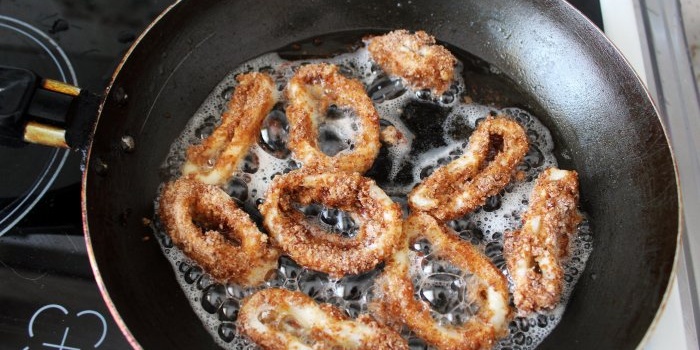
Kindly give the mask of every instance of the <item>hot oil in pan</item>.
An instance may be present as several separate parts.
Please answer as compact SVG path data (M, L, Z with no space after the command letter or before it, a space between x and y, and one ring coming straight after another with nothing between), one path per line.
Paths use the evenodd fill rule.
M419 182L437 168L460 156L466 147L468 138L478 122L488 115L507 114L526 128L531 147L519 169L526 174L524 181L514 181L474 213L448 223L461 237L482 249L497 267L507 274L502 252L504 231L518 229L536 177L543 169L558 165L553 153L554 145L548 129L525 110L513 107L500 109L472 102L472 97L479 101L487 99L506 79L498 76L497 70L471 55L451 49L460 59L456 83L443 96L434 96L428 91L413 92L396 79L387 76L369 60L369 55L361 44L345 45L346 37L330 36L286 48L277 53L269 54L247 62L234 70L216 87L189 122L182 134L171 147L171 151L163 166L164 181L178 177L187 147L207 137L218 123L222 112L236 85L235 76L241 72L262 71L271 74L281 92L297 67L306 63L327 62L340 66L343 74L361 80L379 112L382 128L395 128L404 136L403 141L391 146L383 145L374 166L367 172L406 211L406 194ZM235 321L242 299L260 289L278 287L302 291L318 301L335 305L353 317L367 311L367 303L373 300L373 281L382 268L362 275L333 279L324 274L305 269L286 257L280 258L278 270L271 271L268 281L260 287L248 288L217 283L181 252L158 226L156 233L182 287L205 326L221 346L231 349L257 348L236 332ZM286 101L281 101L264 121L259 139L233 176L226 189L259 225L263 219L257 209L272 178L302 166L292 158L286 146L288 125L284 111ZM461 324L473 314L477 306L467 299L470 275L429 253L432 247L420 241L412 247L412 277L418 298L431 304L433 317L442 324ZM565 288L561 305L553 311L515 319L510 325L510 334L495 347L505 349L527 349L536 347L561 319L566 303L592 249L592 236L585 221L579 229L579 236L572 241L572 256L565 265ZM320 129L321 150L331 155L353 146L353 134L359 131L351 112L332 107ZM313 205L299 209L331 233L352 237L356 228L350 216L336 209ZM404 334L414 349L428 348L407 330ZM321 57L319 52L330 52L324 45L339 47L337 56ZM518 101L497 93L500 105ZM485 81L494 83L480 87Z

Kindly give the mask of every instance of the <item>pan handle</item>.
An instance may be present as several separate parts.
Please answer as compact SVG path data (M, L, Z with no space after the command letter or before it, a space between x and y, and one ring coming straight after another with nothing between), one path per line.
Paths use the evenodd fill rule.
M0 145L15 147L20 147L28 143L32 143L61 148L84 149L87 144L95 122L100 101L100 97L90 92L62 82L42 78L33 72L25 69L6 67L0 66Z

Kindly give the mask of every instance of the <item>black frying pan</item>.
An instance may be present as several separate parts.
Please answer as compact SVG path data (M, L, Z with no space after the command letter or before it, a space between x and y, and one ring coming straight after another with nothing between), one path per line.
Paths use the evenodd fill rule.
M179 2L163 14L135 44L118 69L102 105L83 180L83 215L91 261L100 287L115 318L132 345L147 348L216 348L215 343L192 311L155 239L143 240L152 233L141 222L153 216L153 200L160 180L159 169L173 140L215 85L237 64L264 53L281 49L294 56L330 54L354 42L364 33L402 28L426 30L454 50L468 52L498 68L503 73L494 75L477 59L469 60L465 80L477 103L526 108L540 118L554 134L560 166L579 170L583 209L590 214L594 236L594 249L560 324L540 347L544 349L578 348L622 349L636 347L646 335L664 302L673 270L679 237L679 198L674 163L661 123L645 89L623 58L591 23L563 1L558 0L426 1L250 1L202 0ZM124 147L123 136L133 137L135 148ZM320 36L325 40L322 46L305 45Z

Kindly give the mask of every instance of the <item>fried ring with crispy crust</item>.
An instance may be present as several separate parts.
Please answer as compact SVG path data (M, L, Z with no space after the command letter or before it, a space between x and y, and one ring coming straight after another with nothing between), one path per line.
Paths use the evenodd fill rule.
M250 147L257 140L262 122L272 109L278 98L278 94L273 79L266 73L247 73L237 76L238 84L228 104L227 110L222 114L221 123L201 144L190 146L187 151L187 158L182 170L183 176L194 178L204 183L216 185L223 185L231 178L240 161L244 158Z
M278 250L272 247L268 241L268 236L260 232L256 225L243 210L237 207L232 198L220 188L212 185L207 185L192 179L181 178L173 182L167 183L163 189L159 204L159 216L173 242L189 257L195 261L216 279L227 282L231 282L244 286L253 286L263 283L269 271L277 268L277 260L280 254Z
M388 74L403 78L415 89L430 89L437 94L441 94L449 88L454 78L454 67L457 61L455 57L445 47L435 44L435 38L423 31L418 31L412 34L405 30L396 30L384 35L369 39L368 49L372 59L378 63Z
M504 240L504 256L514 284L514 303L521 313L527 313L554 308L559 303L563 286L564 270L561 262L569 253L569 241L576 233L577 227L582 218L577 208L579 195L578 188L578 176L576 172L550 168L541 173L531 194L529 208L523 216L523 225L520 230L506 233Z
M338 309L329 304L318 304L304 293L272 288L260 291L244 300L238 316L238 329L264 349L276 350L291 349L408 349L408 344L398 333L376 321L367 315L362 315L354 320L348 318Z
M489 116L479 124L471 136L465 153L457 159L438 169L420 184L413 189L408 197L408 203L413 211L424 211L440 220L451 220L465 215L484 204L488 197L496 194L510 182L516 166L520 163L528 150L528 140L524 129L517 122L505 117L493 117ZM502 141L502 148L496 155L492 161L488 162L489 152L494 136L500 137Z
M398 204L394 203L373 181L358 174L341 172L311 173L302 169L275 178L260 209L264 217L264 225L277 245L296 262L306 267L338 277L349 274L356 274L369 271L392 254L399 242L402 226L402 213ZM316 224L305 218L304 214L294 206L299 205L308 205L314 203L348 212L359 227L356 237L348 238L330 234Z
M507 326L512 317L512 311L509 305L509 297L507 281L504 275L475 247L469 243L461 240L454 231L425 213L412 213L404 223L404 238L403 245L387 263L376 284L379 288L378 303L371 305L380 320L399 320L426 342L440 349L491 349L496 340L507 333ZM478 312L462 325L441 325L431 316L429 304L414 297L414 286L409 272L410 266L409 245L420 239L427 239L432 246L433 253L464 271L469 271L477 281L472 281L468 297L473 297L478 305Z
M285 111L290 124L289 140L288 145L294 156L303 163L305 167L323 170L339 170L363 173L371 167L379 151L380 146L379 137L379 116L361 82L341 75L336 66L328 64L309 64L299 68L287 85L286 94L289 104ZM354 148L346 149L333 156L329 156L321 151L318 144L318 128L331 104L339 108L352 110L357 118L359 129L354 144Z

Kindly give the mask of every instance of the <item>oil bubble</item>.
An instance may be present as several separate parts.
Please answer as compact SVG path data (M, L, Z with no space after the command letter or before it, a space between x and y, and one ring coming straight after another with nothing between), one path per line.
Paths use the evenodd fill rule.
M284 112L278 109L274 109L263 121L260 133L259 145L270 154L277 158L282 159L287 158L290 152L286 145L288 141L289 126L288 121Z
M214 284L204 289L202 296L201 305L204 310L211 314L215 314L226 298L226 288L221 284Z

